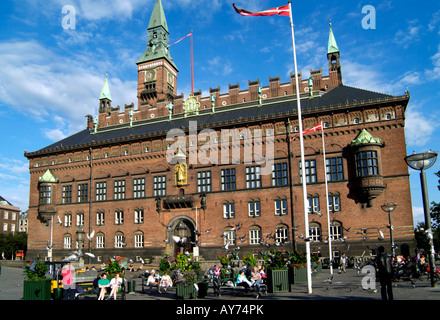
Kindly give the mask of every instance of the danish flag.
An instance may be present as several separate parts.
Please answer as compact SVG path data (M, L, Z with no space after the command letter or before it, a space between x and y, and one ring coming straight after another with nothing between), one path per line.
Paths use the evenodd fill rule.
M322 122L320 122L320 123L311 128L302 131L303 135L304 135L308 133L313 132L318 130L322 130L323 126L322 128ZM291 139L292 140L294 140L298 135L299 137L299 133L295 134Z
M259 12L257 12L253 13L243 9L240 9L236 8L235 3L232 4L236 12L243 16L271 16L275 15L286 16L290 17L290 12L289 5L278 7L273 8Z

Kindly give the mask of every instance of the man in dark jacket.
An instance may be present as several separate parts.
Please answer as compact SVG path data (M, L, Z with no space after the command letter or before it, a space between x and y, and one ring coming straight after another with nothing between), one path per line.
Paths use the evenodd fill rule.
M378 249L378 254L376 258L377 275L378 275L381 287L381 292L382 300L393 300L392 284L393 276L393 271L391 259L385 252L384 247L380 246Z

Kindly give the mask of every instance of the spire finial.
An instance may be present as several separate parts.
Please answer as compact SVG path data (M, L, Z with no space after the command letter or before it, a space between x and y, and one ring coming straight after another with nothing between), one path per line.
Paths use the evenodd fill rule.
M100 100L103 99L107 99L111 101L112 100L111 97L110 91L108 83L108 77L107 72L106 70L106 75L105 79L104 84L101 91Z

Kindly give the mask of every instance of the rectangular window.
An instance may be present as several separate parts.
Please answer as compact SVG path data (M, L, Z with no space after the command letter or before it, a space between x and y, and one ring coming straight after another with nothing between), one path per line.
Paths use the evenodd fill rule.
M308 197L308 213L318 213L320 210L319 197Z
M227 203L229 204L224 204L223 207L224 218L227 219L234 218L235 216L235 204L233 203Z
M88 202L88 183L84 183L82 184L78 184L78 202L82 203L87 202Z
M103 226L105 221L105 213L103 212L97 212L96 219L96 225L99 226Z
M343 158L341 157L336 157L334 158L327 158L326 161L326 166L327 180L330 181L339 181L344 180L343 165Z
M134 214L134 223L137 224L142 224L144 221L144 213L143 209L135 209Z
M77 213L76 216L77 220L76 221L76 225L79 226L83 226L84 224L84 213Z
M225 191L230 190L235 190L236 188L236 183L235 168L230 168L232 169L222 169L221 172L221 189Z
M211 171L200 171L202 172L197 172L197 191L198 193L207 192L211 192Z
M51 190L52 192L51 186L40 186L39 189L39 203L40 205L49 204L51 203Z
M356 158L357 176L359 177L375 175L379 174L378 160L377 155L377 151L361 151L363 152L359 152L356 154Z
M249 217L259 217L260 215L260 201L251 201L253 202L249 202L248 205Z
M64 185L62 188L62 203L65 204L72 203L72 185Z
M114 183L114 200L120 200L125 199L125 180L115 180Z
M279 200L275 200L275 215L279 216L280 215L286 215L287 213L287 200L285 199L281 199Z
M287 163L278 163L273 165L272 166L272 186L278 186L287 185L288 183Z
M305 164L306 182L309 183L313 183L317 182L317 181L316 160L312 159L313 160L305 160ZM299 162L300 174L300 181L302 184L302 162Z
M116 211L115 212L115 225L122 225L124 222L124 212L122 210L118 210Z
M341 210L340 203L340 196L338 195L330 195L328 199L329 203L329 211L332 212L337 212Z
M252 167L247 167L245 168L246 180L246 188L260 188L261 186L261 167L259 166L250 166Z
M104 182L96 182L95 188L96 190L96 195L95 197L96 201L104 201L106 200L107 186L107 182L103 181Z
M72 214L68 213L69 214L65 214L64 217L64 226L67 227L73 226L72 225Z
M166 194L166 176L157 176L153 177L153 196L165 196Z
M145 178L137 178L133 179L133 198L144 198L145 196Z

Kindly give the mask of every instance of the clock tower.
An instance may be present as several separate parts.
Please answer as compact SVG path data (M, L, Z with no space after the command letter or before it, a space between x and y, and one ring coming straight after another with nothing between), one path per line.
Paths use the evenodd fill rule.
M166 110L165 105L174 100L177 92L177 76L178 70L174 63L169 51L169 32L161 0L156 1L148 26L147 46L146 50L136 63L138 71L138 107L147 106L151 109L157 108L156 112L152 110L150 116L162 115L165 110L157 110L161 108Z

